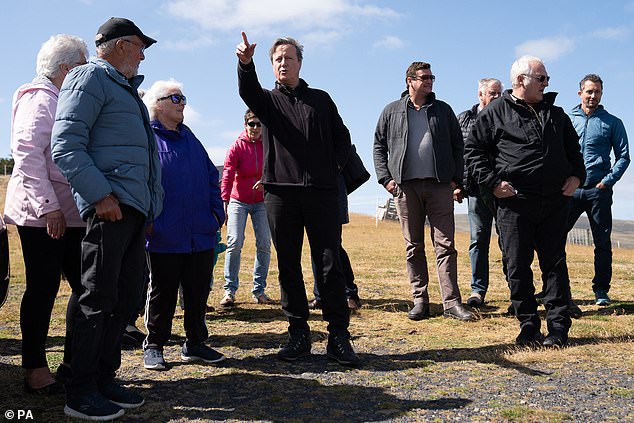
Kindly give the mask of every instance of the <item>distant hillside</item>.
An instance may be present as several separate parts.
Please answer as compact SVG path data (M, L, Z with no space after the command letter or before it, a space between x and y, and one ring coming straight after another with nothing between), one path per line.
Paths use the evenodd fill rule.
M612 240L613 248L634 248L634 221L624 220L614 220L613 225ZM469 232L469 227L468 216L465 214L456 214L455 217L456 227L456 231L460 231ZM589 224L585 214L580 218L575 226L576 228L585 229L589 229Z

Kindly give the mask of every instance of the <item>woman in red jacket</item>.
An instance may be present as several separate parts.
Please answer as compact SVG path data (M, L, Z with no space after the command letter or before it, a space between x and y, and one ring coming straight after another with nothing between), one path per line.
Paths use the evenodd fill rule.
M225 283L225 295L219 305L226 307L235 306L235 294L238 288L241 253L243 244L247 218L250 213L256 240L256 255L254 264L252 293L254 301L260 304L270 304L274 302L265 294L266 282L270 260L270 245L271 237L264 204L263 189L261 182L263 162L263 149L261 137L262 130L260 120L248 109L244 116L244 130L230 147L225 157L221 186L221 196L224 203L227 220L227 246L224 271Z

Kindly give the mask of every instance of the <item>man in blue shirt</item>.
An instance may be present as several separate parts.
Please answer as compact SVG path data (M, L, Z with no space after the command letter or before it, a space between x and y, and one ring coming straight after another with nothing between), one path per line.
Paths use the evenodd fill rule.
M610 304L609 292L612 272L612 260L611 241L612 219L611 209L614 184L622 177L630 162L627 134L621 120L607 112L600 103L603 90L603 82L598 75L588 74L581 80L578 94L582 102L571 110L570 116L579 137L586 170L586 178L583 184L576 190L570 203L569 228L573 227L581 214L586 212L590 225L595 246L594 255L594 264L595 274L592 285L597 305L606 306ZM613 150L615 161L612 167L610 155Z

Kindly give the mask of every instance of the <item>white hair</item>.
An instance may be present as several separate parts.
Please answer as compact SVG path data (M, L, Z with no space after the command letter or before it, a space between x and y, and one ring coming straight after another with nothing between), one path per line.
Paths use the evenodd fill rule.
M142 98L149 112L151 119L155 119L158 99L166 96L170 94L175 90L182 91L183 84L171 78L170 80L161 80L157 81L146 91Z
M527 55L524 55L516 60L511 66L510 75L511 83L514 88L517 86L517 76L524 74L529 74L530 70L530 63L538 63L544 65L543 61L539 57Z
M501 81L495 78L483 78L478 81L478 91L484 94L490 85L497 84L499 84L502 89L503 85Z
M71 66L79 63L83 63L88 57L88 49L86 43L80 38L76 36L64 34L58 34L50 37L47 41L43 43L38 53L36 61L36 71L37 75L46 77L50 79L57 77L61 71L60 65L65 64Z

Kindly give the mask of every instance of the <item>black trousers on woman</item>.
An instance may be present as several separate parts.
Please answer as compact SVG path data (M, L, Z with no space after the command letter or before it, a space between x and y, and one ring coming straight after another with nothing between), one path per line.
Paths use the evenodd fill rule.
M184 314L184 328L188 345L200 344L208 338L208 332L205 319L206 311L206 303L209 292L213 269L213 249L200 252L188 253L149 253L150 280L148 298L145 316L145 321L148 332L144 345L144 349L153 348L162 350L171 335L172 323L178 296L179 285L183 286Z
M22 367L28 369L47 367L47 363L45 350L47 336L53 307L59 288L62 271L73 292L69 298L66 315L66 333L64 349L64 362L70 363L72 351L72 340L74 328L75 315L78 309L78 298L84 290L81 284L81 241L85 233L85 227L67 228L63 236L57 240L50 237L44 227L35 227L17 226L21 242L26 274L26 289L22 299L20 311L20 323L22 335Z

